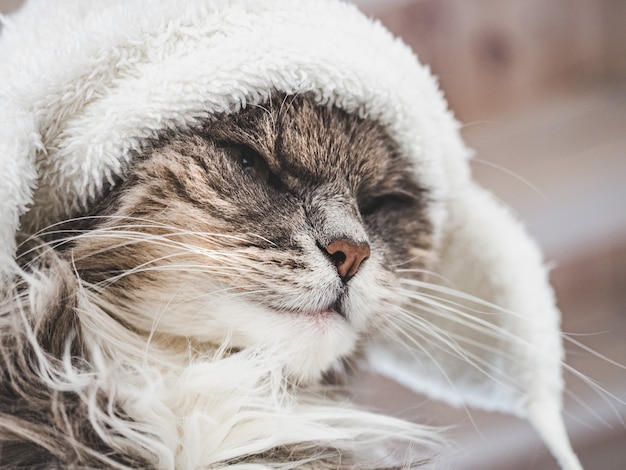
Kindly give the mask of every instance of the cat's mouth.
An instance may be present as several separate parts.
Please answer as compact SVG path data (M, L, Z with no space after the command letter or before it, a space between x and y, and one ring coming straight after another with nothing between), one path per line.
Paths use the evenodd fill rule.
M307 312L302 312L307 315L318 318L321 317L327 317L338 316L346 320L347 320L347 316L345 312L340 308L336 308L335 306L332 306L326 309Z
M337 315L347 320L347 315L342 305L341 298L338 298L336 301L326 307L321 309L303 313L318 318L320 317L335 316Z
M342 305L341 299L337 299L336 301L326 307L321 308L312 310L302 309L276 309L280 313L284 313L298 315L302 315L315 318L329 317L338 316L346 320L348 317Z

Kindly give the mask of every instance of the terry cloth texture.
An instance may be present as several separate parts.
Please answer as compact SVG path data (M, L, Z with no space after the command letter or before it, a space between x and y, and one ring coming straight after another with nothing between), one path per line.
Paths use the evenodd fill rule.
M457 126L428 68L420 64L411 50L375 21L360 13L353 5L336 0L186 0L110 0L106 2L79 0L38 1L30 1L20 12L3 20L0 45L0 271L8 276L15 267L16 233L28 235L86 209L107 189L123 179L128 162L150 140L168 131L189 130L220 113L231 113L250 105L266 102L274 93L309 94L321 105L332 105L381 123L405 155L414 161L420 183L432 192L430 211L440 258L439 274L453 287L499 306L488 321L496 332L520 339L512 342L492 340L494 349L483 359L507 377L503 382L475 371L467 372L466 359L449 354L434 364L432 357L417 358L416 351L399 351L381 339L371 342L371 367L418 390L453 403L464 403L526 415L533 421L565 469L580 468L568 442L560 415L562 380L559 317L538 250L512 215L472 182L468 165L469 151L461 141ZM442 320L441 328L456 328Z

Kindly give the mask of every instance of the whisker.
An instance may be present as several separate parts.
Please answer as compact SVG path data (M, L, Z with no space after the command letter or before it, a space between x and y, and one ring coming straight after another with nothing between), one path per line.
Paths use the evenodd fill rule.
M612 408L616 415L621 416L613 403L624 405L626 401L608 390L558 357L547 357L545 352L537 345L486 319L491 317L495 319L503 315L508 315L516 318L520 321L526 321L523 316L509 310L501 308L491 303L450 288L412 279L403 279L399 282L414 287L414 291L400 288L394 289L409 301L408 305L417 312L425 312L460 325L466 331L472 331L490 338L532 351L535 351L547 359L555 361L566 371L585 383L593 390ZM453 332L439 329L438 334L444 334L454 342L443 342L451 350L447 352L456 354L460 359L467 360L470 365L485 373L476 363L484 365L489 369L493 368L471 352L462 350L461 343L492 353L497 353L499 357L514 361L518 360L515 353L506 352L506 348L491 347ZM431 322L425 325L423 317L416 321L417 315L405 312L401 320L394 319L411 329L411 334L415 333L415 329L430 329L436 326ZM597 352L567 335L562 334L563 339L577 346L611 365L623 370L625 366ZM471 307L465 303L472 304L479 308ZM451 297L460 300L456 301L446 297ZM500 376L502 371L495 370ZM435 294L443 294L445 298ZM429 289L434 294L429 294Z
M586 352L600 359L609 364L621 369L626 370L626 365L619 363L587 346L581 342L573 338L571 334L563 334L563 338L567 341L573 344L582 349Z
M447 332L432 322L424 321L418 325L421 337L425 340L428 340L423 334L424 332L438 341L429 341L430 345L447 354L453 354L495 382L514 391L520 391L510 384L503 382L502 378L513 382L513 378L505 375L503 371L494 368L487 360L464 348L458 343L457 338L467 342L466 338ZM416 330L410 329L411 333L416 333ZM414 326L407 322L406 326ZM493 375L494 373L501 377L499 378ZM480 349L490 350L484 347Z
M610 428L611 424L597 412L593 408L593 407L568 388L565 388L564 392L566 396L570 397L575 403L587 412L596 419L603 425ZM592 430L596 430L598 429L589 422L589 421L578 418L571 413L567 413L571 418L575 420L580 424ZM612 404L608 403L617 416L620 416L616 409L613 409ZM622 422L623 424L623 419L621 418Z
M405 332L400 329L390 329L391 325L387 325L387 327L383 329L383 333L387 335L395 343L407 344L409 346L408 351L414 352L414 350L411 346L415 347L424 354L439 371L444 379L451 389L458 393L461 397L456 385L445 370L428 350ZM460 402L462 407L476 431L481 434L471 414L470 410L464 402ZM415 359L419 361L421 359L415 355ZM401 333L403 337L400 336Z
M483 165L489 167L493 168L502 172L512 177L523 184L530 189L536 194L545 202L549 202L548 197L538 187L533 184L527 179L523 177L517 173L499 164L482 159L478 158L473 158L472 161Z

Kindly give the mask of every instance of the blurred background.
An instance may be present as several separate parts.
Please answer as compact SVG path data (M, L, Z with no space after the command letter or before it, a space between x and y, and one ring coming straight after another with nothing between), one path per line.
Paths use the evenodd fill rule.
M563 330L568 336L620 364L626 364L626 0L352 0L409 44L440 79L440 84L463 127L464 138L476 151L473 169L476 178L519 214L545 251L553 267L552 278L563 314ZM456 440L455 451L431 468L462 470L557 470L557 466L527 423L515 418L496 414L452 409L376 377L361 377L359 400L388 413L431 424L456 426L449 434ZM615 399L603 397L572 375L567 373L566 420L574 446L587 470L623 470L626 466L626 408ZM626 400L626 370L567 341L567 362L621 400ZM21 0L0 0L0 13L7 13L20 6Z

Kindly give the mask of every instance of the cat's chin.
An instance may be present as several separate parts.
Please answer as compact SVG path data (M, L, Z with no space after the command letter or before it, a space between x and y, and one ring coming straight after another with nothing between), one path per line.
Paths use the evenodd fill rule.
M266 309L262 312L257 312L257 318L249 323L243 332L246 347L259 348L268 358L284 368L286 374L301 383L319 380L325 372L332 368L344 357L353 352L359 336L342 311L333 307L316 310L287 311Z
M302 383L317 380L344 358L353 352L367 322L364 305L356 305L345 298L340 303L335 299L329 298L320 305L303 305L301 309L282 306L266 306L230 295L213 296L210 303L206 303L205 296L186 294L187 301L178 303L155 320L154 313L164 310L159 306L174 298L170 292L149 292L126 305L124 318L137 330L172 338L192 338L196 342L221 350L239 351L244 350L258 352L257 356L267 358L269 368L281 367L292 380Z

